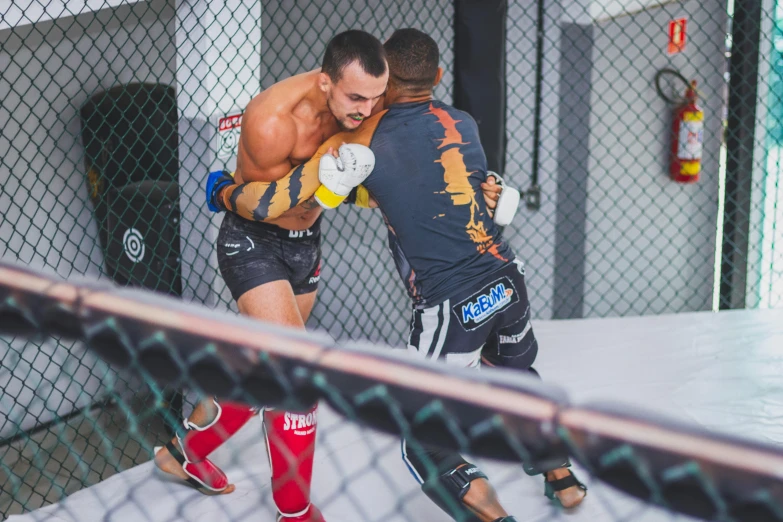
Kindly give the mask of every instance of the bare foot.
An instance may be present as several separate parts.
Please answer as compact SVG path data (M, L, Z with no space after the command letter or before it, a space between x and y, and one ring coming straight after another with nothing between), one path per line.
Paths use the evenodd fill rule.
M564 509L570 509L576 507L583 501L586 495L586 491L575 485L560 491L556 491L555 493ZM571 474L568 468L561 468L546 473L545 476L547 481L552 481L567 477Z
M171 454L168 449L164 446L157 451L154 457L155 465L162 471L172 475L185 481L191 478L183 469L179 463ZM199 491L207 495L229 494L236 490L235 484L229 484L225 489L219 492L214 491L204 488L200 488Z

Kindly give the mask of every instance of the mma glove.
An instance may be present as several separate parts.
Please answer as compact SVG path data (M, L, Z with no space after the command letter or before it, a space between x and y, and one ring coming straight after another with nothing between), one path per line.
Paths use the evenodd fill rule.
M506 184L500 175L492 171L488 171L487 174L495 178L497 184L501 186L501 190L493 216L493 220L499 227L504 227L511 223L517 211L521 197L519 190Z
M223 205L221 200L218 196L223 188L234 183L233 175L224 170L209 173L206 184L206 199L209 210L213 212L219 212L227 210Z
M319 180L322 184L316 191L314 196L316 201L325 209L336 208L346 199L353 189L362 183L371 173L375 164L375 156L371 149L359 144L343 144L338 150L339 158L329 154L325 154L321 157L319 165Z

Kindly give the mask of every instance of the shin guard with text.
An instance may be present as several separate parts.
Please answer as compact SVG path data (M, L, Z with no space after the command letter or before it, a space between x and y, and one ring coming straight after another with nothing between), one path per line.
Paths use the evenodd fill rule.
M304 414L271 410L264 410L264 424L272 476L273 497L280 516L279 520L287 522L322 522L323 518L316 508L310 504L310 492L317 424L317 405Z
M188 431L182 436L178 436L180 447L184 458L183 469L195 482L212 491L221 491L229 485L226 475L206 457L246 424L257 411L245 405L231 402L220 402L214 401L217 408L217 413L214 419L208 425L201 427L187 420L183 423Z

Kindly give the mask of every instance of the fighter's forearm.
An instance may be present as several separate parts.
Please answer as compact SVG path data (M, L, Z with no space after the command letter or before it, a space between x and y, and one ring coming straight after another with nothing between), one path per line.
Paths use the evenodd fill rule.
M256 221L266 221L275 219L285 212L310 200L320 184L318 177L318 162L315 157L309 161L292 169L285 177L273 182L249 182L241 184L230 185L221 191L219 197L223 207L227 210L235 213L246 219Z
M218 205L249 220L256 221L269 221L277 218L286 211L298 206L318 205L311 199L321 184L319 180L319 166L321 158L330 149L337 150L345 143L358 143L368 147L373 134L374 126L370 126L366 132L360 130L353 133L341 133L331 137L322 144L309 161L294 168L285 177L273 182L248 182L237 185L229 185L220 192ZM370 206L369 201L365 206Z

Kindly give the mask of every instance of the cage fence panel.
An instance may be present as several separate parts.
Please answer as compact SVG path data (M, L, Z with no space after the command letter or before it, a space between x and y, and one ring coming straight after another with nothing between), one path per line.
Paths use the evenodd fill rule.
M732 308L783 307L783 218L780 151L783 138L783 10L771 0L649 2L645 1L511 0L506 3L505 179L523 191L523 206L503 235L525 263L533 318L554 319L652 315ZM434 96L452 103L455 80L455 4L463 0L264 1L232 0L64 1L0 1L0 257L69 277L78 275L173 296L220 310L238 311L218 271L215 244L223 215L206 211L203 182L211 170L233 170L242 111L253 96L286 77L318 67L328 39L341 30L360 27L383 40L399 27L421 28L437 41L445 74ZM93 356L77 341L41 335L33 339L8 334L0 340L0 494L0 513L7 515L35 509L151 458L148 449L165 438L195 398L176 387L161 387ZM383 219L377 214L343 206L324 217L322 250L324 263L318 298L308 325L341 341L362 339L403 346L410 309L387 250ZM684 111L689 83L695 79L698 113Z

